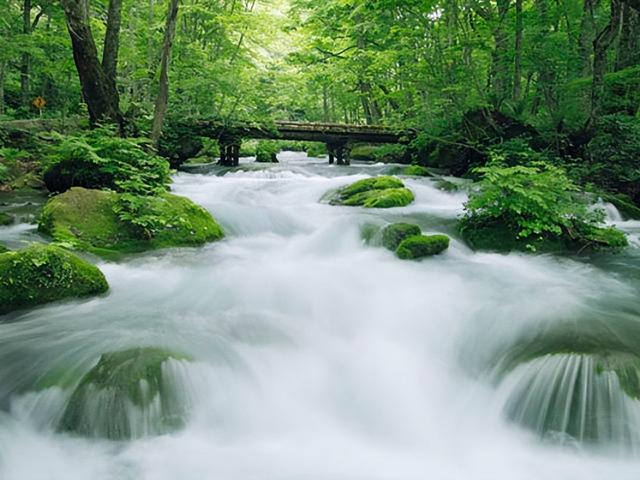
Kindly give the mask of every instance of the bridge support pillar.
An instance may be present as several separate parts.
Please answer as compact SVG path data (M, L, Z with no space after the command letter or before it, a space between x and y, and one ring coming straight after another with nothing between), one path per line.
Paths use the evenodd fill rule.
M239 166L239 160L241 144L239 141L228 141L220 140L219 144L220 152L220 156L219 165L233 167Z
M327 144L327 148L329 155L329 164L337 163L337 165L350 165L350 160L349 155L351 148L349 144L345 142L339 143L331 143Z

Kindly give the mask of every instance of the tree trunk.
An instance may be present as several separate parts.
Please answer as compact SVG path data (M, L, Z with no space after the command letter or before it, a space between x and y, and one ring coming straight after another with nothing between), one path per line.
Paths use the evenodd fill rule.
M640 12L631 8L630 4L625 4L623 8L623 15L621 33L621 37L618 46L616 61L616 71L640 64Z
M3 60L1 63L0 61L0 115L4 115L5 111L4 90L5 76L5 72L6 64Z
M585 77L592 75L592 71L593 63L591 57L593 49L593 43L595 32L594 7L594 0L584 0L583 7L583 13L580 27L579 44L579 48L581 60L581 74Z
M117 75L117 67L119 48L119 38L121 23L122 0L109 0L107 22L106 32L105 36L103 52L102 67L107 80L113 85L109 88L116 89Z
M514 66L513 89L513 99L516 103L521 99L522 83L522 54L523 32L523 0L516 0L516 15L515 38L515 43L514 47L515 51Z
M171 0L167 17L162 54L159 85L159 89L155 105L152 133L151 137L154 147L158 147L168 103L169 91L169 69L171 54L176 27L179 4L179 0Z
M511 4L511 0L497 0L498 15L496 20L497 24L493 27L493 34L495 45L492 53L491 82L493 87L494 101L496 108L499 108L505 99L509 97L510 88L509 87L510 80L509 63L509 34L506 28L505 21Z
M20 77L21 81L21 102L24 107L30 107L30 69L31 59L29 53L23 53L21 57ZM23 5L23 33L26 35L30 35L32 30L31 25L31 15L32 5L31 0L24 0Z
M605 93L605 76L607 69L607 51L618 35L622 20L623 2L620 0L611 0L611 7L610 22L597 36L593 43L594 51L593 78L591 92L591 107L590 116L587 125L587 129L591 129L596 125L601 113L603 100Z
M91 124L94 126L101 122L108 121L116 122L122 131L124 125L123 118L119 109L119 99L117 90L110 87L109 82L98 59L98 53L90 27L86 0L60 0L65 12L68 30L71 38L74 59L82 89L83 97L88 107Z

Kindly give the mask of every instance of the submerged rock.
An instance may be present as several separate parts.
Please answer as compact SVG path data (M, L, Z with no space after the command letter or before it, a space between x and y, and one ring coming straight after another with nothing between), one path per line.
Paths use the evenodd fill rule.
M73 393L68 403L59 426L59 430L92 437L98 437L119 440L166 433L181 427L185 422L186 406L182 399L179 386L172 384L171 377L166 370L168 362L186 361L186 358L159 348L136 348L128 350L103 354L97 364L83 378Z
M335 192L330 200L330 204L334 205L353 206L362 206L366 208L390 208L406 206L414 201L414 195L409 189L405 188L403 182L394 177L383 176L374 178L364 179L342 188Z
M397 256L404 260L413 260L440 254L448 249L450 241L449 237L445 235L414 235L402 241L399 245L396 251Z
M430 171L426 168L422 166L418 165L411 165L404 170L404 175L410 176L431 177L433 176Z
M419 236L422 232L418 225L405 223L397 223L386 226L382 232L382 243L385 248L395 252L399 245L406 239L413 236Z
M3 226L10 225L14 222L14 218L10 215L4 212L0 212L0 226Z
M18 309L71 298L80 298L103 293L107 291L109 287L104 275L97 267L58 247L41 245L34 245L26 249L15 252L0 253L0 315Z
M107 191L93 190L76 187L51 199L45 206L39 224L39 230L53 237L56 241L68 243L75 248L86 250L99 255L107 256L119 253L137 252L154 249L183 246L195 246L221 239L225 234L208 211L185 198L169 194L156 197L139 197L141 205L138 215L152 214L161 219L164 227L150 236L135 225L121 220L116 212L120 194Z

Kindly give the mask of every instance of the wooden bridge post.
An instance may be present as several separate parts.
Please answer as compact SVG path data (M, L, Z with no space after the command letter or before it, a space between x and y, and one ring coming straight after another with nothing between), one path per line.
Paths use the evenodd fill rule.
M329 164L334 164L335 160L335 149L333 144L327 143L326 145L329 157Z
M235 135L231 135L223 133L219 136L218 140L220 151L220 157L219 164L223 166L235 167L239 165L239 159L242 139Z

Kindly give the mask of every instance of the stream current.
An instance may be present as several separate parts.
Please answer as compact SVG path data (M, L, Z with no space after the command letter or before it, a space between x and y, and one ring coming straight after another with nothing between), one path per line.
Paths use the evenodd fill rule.
M518 479L637 479L640 468L640 402L625 393L615 373L597 370L589 353L571 354L551 347L536 356L519 355L520 346L544 344L546 338L604 336L606 348L629 353L640 344L640 222L623 221L613 207L607 205L609 219L630 235L631 246L622 254L575 258L545 255L474 253L455 234L455 218L461 214L467 194L439 191L431 178L404 178L417 200L406 208L378 210L330 206L319 201L327 191L366 177L391 172L396 166L363 164L340 168L298 153L285 153L279 166L258 167L245 161L238 171L226 171L216 167L205 173L175 175L172 190L209 209L226 231L226 240L199 248L173 249L131 256L115 263L94 259L110 282L110 294L88 300L61 303L0 317L0 480L229 480ZM184 394L190 415L184 428L170 434L117 442L58 433L55 429L73 388L42 381L54 372L62 372L75 384L106 353L141 346L158 346L190 356L195 362L173 362L167 369ZM447 253L419 262L401 262L391 252L363 241L363 233L396 221L417 222L426 233L447 233L454 239ZM16 248L30 241L44 241L29 223L0 228L0 242Z

